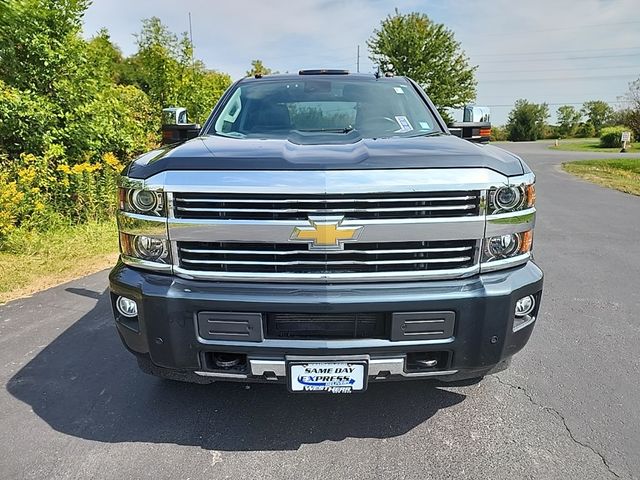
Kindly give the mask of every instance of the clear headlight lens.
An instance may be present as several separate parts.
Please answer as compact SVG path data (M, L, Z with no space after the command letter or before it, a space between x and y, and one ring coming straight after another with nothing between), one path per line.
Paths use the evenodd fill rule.
M530 252L532 247L533 230L524 232L509 234L486 238L483 243L482 261L483 263L515 257L519 255L525 254Z
M156 195L152 192L147 190L133 190L131 193L131 202L134 207L138 210L142 212L148 212L155 209L158 203L158 199Z
M487 252L493 257L500 257L502 258L511 256L518 250L520 242L520 237L516 234L498 236L489 238L487 242Z
M170 258L168 240L142 235L133 235L122 233L120 235L121 252L125 255L147 261L170 264Z
M150 190L130 189L120 187L119 190L119 198L120 208L122 211L159 216L164 215L164 197L163 193Z
M489 198L488 213L493 214L504 213L526 209L534 206L536 197L534 184L524 184L516 186L503 186L489 191Z

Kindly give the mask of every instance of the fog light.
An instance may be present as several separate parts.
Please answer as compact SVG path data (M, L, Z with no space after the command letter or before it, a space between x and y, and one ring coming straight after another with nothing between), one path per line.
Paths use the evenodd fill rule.
M136 317L138 315L136 302L133 300L125 297L119 296L116 301L116 308L119 313L125 317L130 318Z
M535 307L535 298L531 295L526 296L520 299L516 302L515 313L515 317L524 317L530 315L533 311Z

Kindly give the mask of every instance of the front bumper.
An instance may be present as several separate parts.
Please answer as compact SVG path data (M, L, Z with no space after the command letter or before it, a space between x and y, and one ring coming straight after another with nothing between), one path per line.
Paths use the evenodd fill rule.
M398 379L432 377L444 380L458 380L485 375L503 364L527 343L535 323L513 332L515 302L525 295L535 295L538 301L534 314L537 318L544 275L532 261L523 266L464 279L405 283L353 284L348 285L227 283L186 280L173 276L142 271L119 263L110 274L112 304L119 295L137 300L139 317L130 321L116 314L116 325L124 345L153 373L180 379L221 379L251 381L284 381L286 359L293 357L341 357L347 355L366 355L369 360L369 380ZM215 312L302 313L429 312L446 311L455 312L455 328L449 338L393 341L389 339L309 340L263 339L259 341L231 340L202 340L197 331L198 312ZM214 352L246 355L246 369L241 372L211 368L206 358ZM434 368L416 371L407 369L407 356L423 352L442 354L447 359Z

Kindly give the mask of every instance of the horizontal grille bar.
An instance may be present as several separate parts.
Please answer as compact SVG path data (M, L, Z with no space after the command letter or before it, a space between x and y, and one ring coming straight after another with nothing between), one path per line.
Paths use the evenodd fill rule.
M183 259L184 263L214 265L218 264L233 265L272 265L276 266L280 265L284 266L297 265L325 265L329 263L332 265L385 265L411 263L453 263L468 262L472 257L452 257L454 258L432 259L389 260L369 261L358 261L354 260L342 261L331 260L330 262L301 260L299 261L282 261L278 262L264 261L248 261L240 260L236 261L230 260L195 260Z
M345 202L345 199L333 198L324 198L320 200L317 198L310 199L298 198L283 198L279 199L275 198L266 199L254 198L238 198L232 197L233 203L249 203L253 204L266 203L286 203L290 204L297 203L340 203ZM413 201L418 202L427 201L465 201L474 200L478 197L474 195L475 196L445 197L385 198L356 198L358 202L366 202L375 203ZM195 198L185 197L180 194L176 194L181 201L187 203L202 203L229 202L231 198Z
M354 254L358 253L371 254L380 254L425 253L457 252L473 250L471 246L463 246L461 247L435 248L401 249L359 250L340 250L323 252L322 254ZM253 255L293 255L308 254L310 250L271 251L269 250L264 251L260 250L227 250L219 249L215 250L186 248L179 249L184 253L207 254L230 254Z
M447 192L375 194L329 195L324 196L314 195L259 194L253 195L190 193L173 193L174 214L176 218L198 219L279 220L307 220L309 216L338 215L343 216L347 219L372 219L450 217L475 216L479 215L480 191Z
M237 208L214 208L192 207L184 207L178 206L176 211L187 212L216 213L259 213L309 213L328 214L379 212L411 212L416 210L416 207L403 207L373 208L359 209L353 208L331 209L284 208L279 209ZM463 210L469 210L477 207L473 204L467 204L463 205L437 206L422 206L423 211L440 211Z
M310 273L401 272L465 268L474 265L477 252L477 242L473 240L458 241L400 242L368 243L351 243L348 250L339 250L322 252L315 250L302 250L299 245L271 243L211 242L178 242L177 247L180 267L187 270L214 272Z

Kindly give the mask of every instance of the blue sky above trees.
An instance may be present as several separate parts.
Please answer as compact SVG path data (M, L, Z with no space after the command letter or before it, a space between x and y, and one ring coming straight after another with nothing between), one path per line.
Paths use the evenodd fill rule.
M126 55L135 52L134 33L140 30L142 18L157 16L175 32L188 31L188 11L192 14L193 32L196 55L210 67L230 73L233 78L240 78L249 69L251 60L258 58L273 70L296 72L299 68L328 67L356 69L356 48L359 43L361 51L360 68L362 72L373 71L374 67L368 57L366 41L382 19L397 7L401 13L420 11L451 28L474 64L478 66L478 104L492 105L493 123L504 124L515 100L522 97L534 102L548 102L550 112L554 113L560 104L580 104L586 100L599 99L614 102L627 90L628 83L640 76L640 11L635 0L603 0L514 2L510 0L438 2L399 0L393 4L379 0L310 0L261 2L252 0L171 2L167 0L94 0L85 17L85 35L90 36L105 26Z

